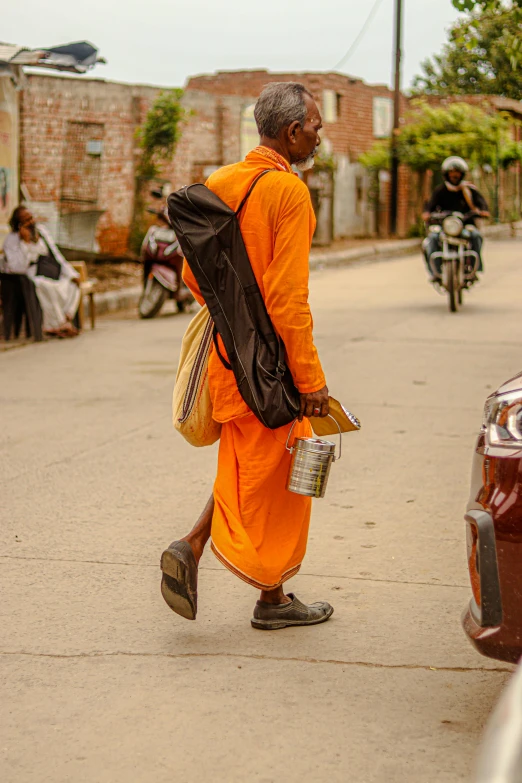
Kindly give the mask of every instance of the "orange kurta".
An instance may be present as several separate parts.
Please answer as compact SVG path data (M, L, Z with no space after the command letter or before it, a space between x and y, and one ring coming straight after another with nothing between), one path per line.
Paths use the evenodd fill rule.
M209 360L209 382L214 418L222 424L217 476L214 488L215 509L212 524L212 548L218 558L237 575L259 588L276 587L298 571L305 553L312 500L289 492L285 489L291 456L285 446L290 425L274 430L266 429L251 412L239 394L233 373L224 368L216 352L212 351ZM308 300L309 255L315 220L308 189L293 173L285 160L268 148L258 147L247 155L244 161L218 170L207 180L207 186L233 209L237 208L256 176L268 168L277 170L259 180L240 216L241 231L252 267L274 327L285 343L288 364L297 388L303 393L318 391L325 385L325 379L313 341L312 330L313 326ZM203 302L196 282L189 268L185 265L184 280L199 301ZM309 421L295 426L295 434L299 437L311 435Z

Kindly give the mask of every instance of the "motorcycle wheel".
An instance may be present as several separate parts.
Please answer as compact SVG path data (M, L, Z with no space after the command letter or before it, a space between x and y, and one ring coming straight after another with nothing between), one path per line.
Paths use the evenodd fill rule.
M447 261L445 265L445 283L444 287L448 293L448 304L450 313L457 313L457 290L455 284L455 275L452 261Z
M138 310L140 318L145 319L149 319L155 317L160 311L164 303L167 296L167 290L153 277L149 277L144 290L138 304Z
M449 307L450 312L457 312L458 308L458 276L456 263L452 261L448 271L447 289L448 293Z

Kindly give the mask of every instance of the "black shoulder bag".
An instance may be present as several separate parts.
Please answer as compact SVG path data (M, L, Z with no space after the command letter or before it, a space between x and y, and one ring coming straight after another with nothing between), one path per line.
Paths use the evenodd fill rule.
M48 252L46 255L40 255L37 260L36 265L36 275L45 277L53 280L57 280L60 278L61 270L61 265L54 257L44 237L42 238L47 248Z
M234 373L239 391L244 401L264 426L273 429L286 425L297 417L299 409L299 394L286 363L284 343L274 329L252 269L241 233L238 217L252 191L262 176L275 169L263 172L254 180L236 213L203 184L195 184L181 189L168 197L169 217L189 266L193 273L227 353L228 361L219 354L224 365Z

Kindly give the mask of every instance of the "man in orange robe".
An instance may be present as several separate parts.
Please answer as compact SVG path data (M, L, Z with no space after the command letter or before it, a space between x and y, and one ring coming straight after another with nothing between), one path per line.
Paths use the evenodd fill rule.
M286 487L291 458L286 446L291 424L275 430L265 428L249 409L238 391L234 374L225 368L215 349L209 357L209 383L214 419L222 424L217 476L212 496L193 530L162 553L162 594L171 608L184 617L195 619L197 608L197 566L210 535L213 553L230 571L262 592L251 622L254 627L271 629L324 622L334 611L325 601L305 606L293 594L285 595L282 584L299 570L305 554L311 509L311 498L289 492ZM328 390L312 336L313 323L308 302L309 253L316 222L307 187L291 169L291 163L304 170L311 167L320 142L321 117L315 102L302 84L273 82L264 89L254 109L261 142L242 162L216 170L205 184L235 211L255 179L266 169L273 170L258 182L240 215L240 227L251 265L274 327L286 346L287 362L300 395L300 415L294 430L295 437L309 437L312 433L308 417L329 415ZM204 304L197 282L185 262L184 279L198 301Z

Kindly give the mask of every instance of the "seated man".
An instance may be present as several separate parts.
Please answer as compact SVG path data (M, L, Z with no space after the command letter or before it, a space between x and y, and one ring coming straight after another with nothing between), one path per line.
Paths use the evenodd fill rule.
M483 267L481 251L483 241L475 222L478 217L490 217L487 201L473 184L464 181L464 176L469 170L466 161L459 157L453 156L446 159L442 164L443 184L437 187L426 204L422 215L423 221L428 221L432 212L460 212L465 215L471 212L476 213L465 220L470 232L470 240L471 248L479 255L479 265L477 271L482 273ZM440 241L437 233L430 233L424 245L425 258L432 282L441 282L442 266L440 258L433 261L438 274L434 274L429 262L431 255L440 249Z
M72 323L77 311L80 300L79 276L76 271L65 259L50 236L42 226L36 224L31 212L25 207L19 206L14 211L10 220L11 232L6 238L4 244L5 265L3 271L7 273L27 275L35 284L37 296L41 306L43 319L43 331L49 335L61 337L78 335L78 331ZM46 270L53 270L57 278L46 275Z

